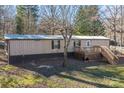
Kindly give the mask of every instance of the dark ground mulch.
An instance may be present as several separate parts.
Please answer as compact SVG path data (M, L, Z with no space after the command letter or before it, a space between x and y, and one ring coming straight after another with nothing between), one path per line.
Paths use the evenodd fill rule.
M68 61L67 65L64 69L62 66L63 61L63 57L58 57L56 58L52 58L37 60L33 60L29 62L27 61L24 62L19 64L15 64L16 66L27 69L33 71L34 71L39 74L41 74L47 77L58 74L61 72L68 72L75 71L79 71L84 68L90 66L106 65L108 64L105 62L88 61L86 62L72 58L69 58Z

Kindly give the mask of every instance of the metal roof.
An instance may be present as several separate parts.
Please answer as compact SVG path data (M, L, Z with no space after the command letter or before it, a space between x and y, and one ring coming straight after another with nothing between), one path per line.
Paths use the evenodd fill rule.
M56 39L63 39L63 36L61 35L26 35L12 34L5 34L4 37L6 39L18 39L16 40L21 39L23 40L24 39L49 39L47 40ZM73 34L72 39L109 39L109 38L102 36L80 36L74 35Z

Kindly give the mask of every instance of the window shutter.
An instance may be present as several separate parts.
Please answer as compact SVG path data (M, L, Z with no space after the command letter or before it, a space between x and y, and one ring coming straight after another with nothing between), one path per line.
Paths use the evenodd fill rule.
M87 46L89 46L89 40L87 43Z
M52 49L54 49L54 41L52 39Z
M58 40L58 49L60 49L60 40Z
M74 42L74 48L75 46L75 40Z
M79 46L81 46L81 40L79 40Z

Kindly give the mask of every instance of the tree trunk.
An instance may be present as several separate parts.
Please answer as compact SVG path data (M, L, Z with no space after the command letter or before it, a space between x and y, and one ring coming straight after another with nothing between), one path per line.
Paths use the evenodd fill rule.
M67 47L65 45L64 50L64 56L63 67L66 67L67 63Z
M3 36L4 38L5 30L5 21L3 21Z
M28 6L28 10L27 19L27 23L28 27L27 25L27 30L26 34L29 33L31 34L29 28L30 30L30 22L29 17L30 19L30 13L29 8Z
M114 30L114 39L116 43L116 32Z
M122 47L122 45L123 41L122 43L123 38L122 33L123 35L123 6L121 4L121 33L120 31L121 40L120 47Z
M122 34L123 34L121 29L121 41L120 45L122 48L122 39L123 41Z
M116 27L114 23L113 28L114 28L113 32L114 30L114 34L115 46L117 46L116 34ZM114 22L115 23L115 20Z
M67 66L67 59L68 61L67 56L67 51L68 47L67 42L67 36L64 40L64 60L62 66L65 67Z

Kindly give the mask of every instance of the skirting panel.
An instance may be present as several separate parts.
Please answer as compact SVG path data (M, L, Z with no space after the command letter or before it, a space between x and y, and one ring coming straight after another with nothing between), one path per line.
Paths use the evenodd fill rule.
M38 54L30 55L26 55L22 56L24 55L14 56L10 56L9 59L9 63L11 64L15 64L18 63L16 64L23 62L29 62L33 60L39 60L45 58L43 59L47 58L45 59L50 58L59 57L63 57L63 53L53 53L49 54ZM68 57L74 57L74 53L72 52L73 53L68 53Z

